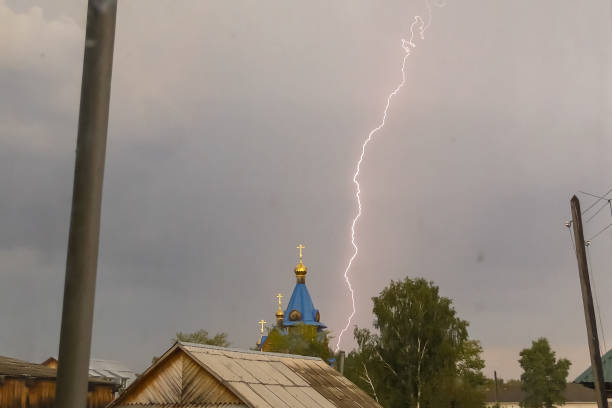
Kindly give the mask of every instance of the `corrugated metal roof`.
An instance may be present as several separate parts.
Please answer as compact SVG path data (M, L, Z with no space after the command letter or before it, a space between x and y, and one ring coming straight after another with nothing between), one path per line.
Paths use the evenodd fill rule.
M123 386L129 386L137 377L136 373L122 363L114 360L95 359L91 359L89 366L89 375L93 377L105 377L113 379L117 383Z
M179 343L176 345L193 358L251 407L264 408L320 408L347 407L380 408L381 406L359 388L318 358L284 354L257 352L245 350L229 349L189 343Z

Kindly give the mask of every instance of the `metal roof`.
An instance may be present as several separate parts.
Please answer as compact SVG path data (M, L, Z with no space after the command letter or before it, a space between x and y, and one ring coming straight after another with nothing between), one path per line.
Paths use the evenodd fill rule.
M112 360L96 359L91 359L89 366L89 375L93 377L105 377L113 379L117 383L126 386L130 385L137 377L135 372L120 362Z
M205 345L178 342L128 388L111 407L167 407L158 403L155 399L147 399L148 402L129 405L122 401L129 401L132 390L135 394L147 380L148 376L164 376L162 369L165 360L170 361L180 352L196 363L234 395L248 408L382 408L379 404L354 384L330 367L319 358L216 347ZM185 401L184 404L173 404L172 408L201 408L221 405L193 405L196 401Z
M610 350L601 357L604 380L605 383L612 383L612 350ZM573 382L588 385L592 387L594 382L592 370L590 365L586 370L577 377ZM610 388L608 385L606 388Z
M360 407L364 408L380 408L380 405L355 385L318 358L272 353L266 353L232 349L213 348L208 346L179 343L179 347L184 350L246 403L256 408L285 408L289 407L306 408Z
M297 283L294 289L285 312L283 324L285 326L294 326L303 323L312 326L317 326L323 328L327 328L324 324L316 320L316 316L318 311L314 306L310 295L305 284L306 283ZM290 313L294 310L300 311L301 316L301 320L297 321L293 321L289 319Z

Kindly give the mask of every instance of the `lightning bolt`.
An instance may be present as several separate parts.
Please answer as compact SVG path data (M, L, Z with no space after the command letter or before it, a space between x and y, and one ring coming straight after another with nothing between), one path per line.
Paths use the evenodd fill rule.
M352 306L352 312L348 317L346 325L339 334L337 343L335 349L336 354L339 350L343 335L347 331L356 312L355 301L355 292L349 278L349 273L352 265L357 256L359 251L356 240L356 225L362 214L361 193L360 183L358 179L368 144L372 141L375 135L385 126L392 98L399 93L406 83L406 74L405 69L408 58L411 54L412 49L416 49L415 39L417 35L423 41L425 32L431 24L432 10L430 1L426 0L428 17L426 23L421 16L415 16L410 28L410 35L408 40L401 38L401 45L404 51L401 67L401 81L387 97L382 119L378 125L370 131L362 146L361 153L357 162L356 169L352 180L356 188L357 213L353 219L351 226L351 243L353 248L353 252L344 271L344 278L351 296ZM439 7L444 6L443 2L435 5Z

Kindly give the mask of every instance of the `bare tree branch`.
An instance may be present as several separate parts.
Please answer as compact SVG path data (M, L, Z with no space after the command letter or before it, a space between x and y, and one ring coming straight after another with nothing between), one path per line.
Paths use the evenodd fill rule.
M372 390L373 395L377 403L378 402L379 402L373 383L370 377L366 366L365 363L362 363L363 369L364 369L365 379L364 377L360 377L369 384Z

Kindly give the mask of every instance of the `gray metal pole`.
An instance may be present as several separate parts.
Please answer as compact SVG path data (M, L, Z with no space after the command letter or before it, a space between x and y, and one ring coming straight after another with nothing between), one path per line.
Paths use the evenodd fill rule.
M585 317L592 370L597 400L599 408L608 408L608 404L604 382L601 358L592 295L588 269L580 206L578 198L574 195L571 200L572 219L576 250Z
M343 376L344 372L345 355L345 351L340 351L339 354L339 371Z
M87 406L88 371L90 352L99 240L100 216L107 133L117 4L115 0L89 0L87 20L75 167L73 193L69 236L58 361L56 408L83 408Z

